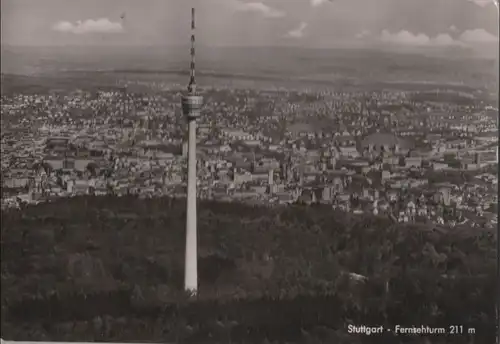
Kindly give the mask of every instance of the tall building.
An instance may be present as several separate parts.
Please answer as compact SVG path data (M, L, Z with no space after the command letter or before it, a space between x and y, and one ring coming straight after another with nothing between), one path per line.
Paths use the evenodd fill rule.
M196 294L198 286L197 265L197 197L196 192L197 174L196 169L197 165L196 158L196 119L200 116L203 103L203 97L197 93L196 89L195 74L195 9L192 7L191 36L191 54L190 77L187 94L182 97L182 105L183 113L186 117L188 122L188 166L186 226L185 270L185 279L184 286L186 291Z
M268 183L271 187L274 183L274 169L270 169L268 172Z
M479 165L481 164L481 154L477 152L476 152L474 156L474 164Z

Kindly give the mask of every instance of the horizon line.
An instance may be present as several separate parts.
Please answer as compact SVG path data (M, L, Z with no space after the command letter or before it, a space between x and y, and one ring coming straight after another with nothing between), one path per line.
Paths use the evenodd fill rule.
M273 44L251 45L217 45L200 42L196 45L208 48L283 48L306 49L322 50L335 49L346 49L350 48L357 49L396 48L403 50L411 49L414 50L420 49L424 50L429 49L451 49L474 50L474 46L424 46L402 45L380 42L359 42L339 43L335 45L327 46L317 46L286 44ZM32 44L3 43L0 43L0 48L8 47L31 48L50 48L79 47L86 48L90 47L109 48L123 47L124 48L148 48L146 47L157 48L180 47L190 46L190 43L156 44L102 44L98 43L92 44L64 43L66 44L46 44L42 45ZM475 44L475 46L497 46L498 42L485 42Z

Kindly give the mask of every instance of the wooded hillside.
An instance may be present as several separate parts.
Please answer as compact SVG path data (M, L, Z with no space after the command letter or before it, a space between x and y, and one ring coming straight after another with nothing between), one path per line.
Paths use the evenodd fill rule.
M2 212L1 241L2 310L1 327L3 339L85 341L143 341L205 343L313 342L318 343L389 343L395 340L392 333L368 336L348 334L347 325L436 326L462 325L476 327L475 342L466 334L453 336L435 335L429 337L431 343L493 343L495 334L496 269L496 233L479 229L458 228L452 229L404 226L379 217L347 215L325 207L254 207L233 203L201 202L198 209L200 290L196 300L188 301L182 294L185 220L185 201L167 198L142 200L132 197L115 197L108 196L64 199L23 209ZM421 336L398 336L397 343L423 343ZM356 281L349 277L350 272L368 277L363 281Z

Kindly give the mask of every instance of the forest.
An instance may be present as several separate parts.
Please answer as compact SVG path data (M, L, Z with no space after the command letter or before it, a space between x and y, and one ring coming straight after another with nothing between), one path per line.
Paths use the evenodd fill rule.
M1 332L4 340L93 341L207 343L494 343L497 258L497 231L478 228L453 228L396 224L383 217L351 215L321 205L269 207L200 200L198 207L199 291L195 297L189 297L182 292L185 227L185 200L172 198L140 199L134 196L118 197L108 196L98 197L84 196L58 200L21 209L2 211L1 242ZM431 335L425 339L418 335L395 335L392 330L376 335L348 334L348 324L374 326L439 326L462 325L466 328L475 328L475 334L449 335Z

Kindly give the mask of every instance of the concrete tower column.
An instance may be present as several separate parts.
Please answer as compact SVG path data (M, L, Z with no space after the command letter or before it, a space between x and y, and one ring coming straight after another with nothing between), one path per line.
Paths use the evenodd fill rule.
M197 194L196 185L197 181L196 152L196 119L191 117L188 121L189 138L188 141L188 170L187 193L187 207L186 230L186 241L185 264L185 289L194 292L197 290Z
M191 96L189 95L183 98L183 108L188 121L188 168L186 216L186 240L185 263L185 290L195 294L197 291L197 169L196 146L196 119L199 115L203 100L201 96Z

